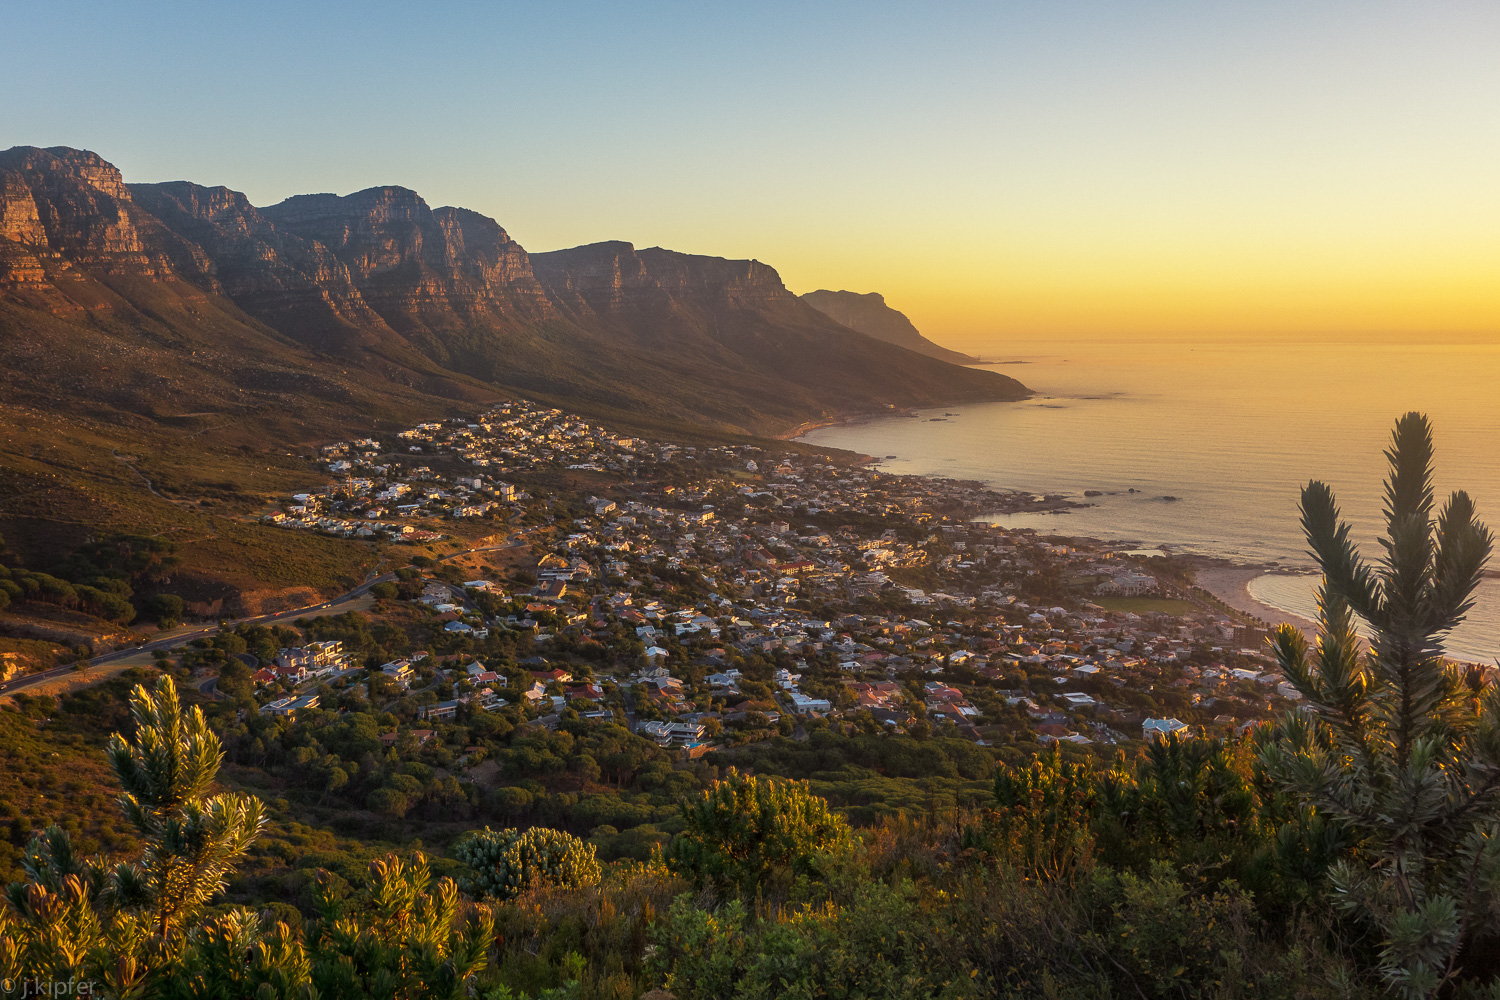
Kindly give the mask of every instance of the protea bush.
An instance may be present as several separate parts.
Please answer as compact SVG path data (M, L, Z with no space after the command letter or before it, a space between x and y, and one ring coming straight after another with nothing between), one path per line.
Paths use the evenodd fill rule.
M601 880L601 870L595 847L566 832L548 828L491 830L487 827L464 839L455 847L455 857L474 871L473 877L465 881L463 888L476 898L489 897L502 901L512 900L534 885L567 888L595 885Z

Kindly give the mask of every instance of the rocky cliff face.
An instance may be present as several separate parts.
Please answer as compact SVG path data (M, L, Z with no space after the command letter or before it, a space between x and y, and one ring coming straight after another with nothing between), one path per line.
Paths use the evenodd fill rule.
M208 262L135 206L118 170L94 153L63 148L15 147L0 154L0 234L35 259L20 268L34 278L38 268L46 275L82 265L100 277L140 277L163 280L175 277L179 269L202 279ZM22 275L0 273L0 280L20 280ZM8 257L19 259L14 245Z
M961 365L978 359L943 347L923 336L904 314L888 306L880 293L863 294L846 291L817 290L801 296L802 300L839 323L878 339L930 357Z
M533 270L549 298L559 307L575 312L583 310L603 315L622 309L629 303L664 304L667 300L665 293L647 272L644 264L630 243L619 241L607 241L568 249L531 255Z
M281 230L327 248L346 268L362 296L391 328L400 332L456 330L473 323L530 322L550 317L550 306L532 274L528 255L495 221L465 209L444 208L433 211L416 192L400 187L381 187L342 197L327 194L297 196L262 211Z
M210 188L188 182L132 185L131 190L138 203L180 236L200 247L212 262L211 273L223 293L252 316L320 347L374 339L394 333L363 298L346 265L324 245L278 229L240 193L221 186Z
M680 300L703 305L749 308L770 304L786 304L796 301L773 268L755 260L734 260L675 252L661 248L648 248L638 255L651 279L668 294Z
M637 250L628 243L615 241L532 255L533 271L560 313L582 326L608 331L612 341L648 350L680 365L710 364L727 370L752 390L837 400L839 410L865 409L858 386L884 382L887 401L928 398L938 384L949 383L953 394L945 398L1017 398L1027 391L1013 380L960 368L851 329L787 290L774 268L760 262L684 254L660 248ZM942 351L913 332L917 343Z
M756 430L788 426L832 411L1024 395L1024 387L1003 376L954 368L857 333L792 295L769 265L609 242L530 256L496 221L462 208L431 208L417 193L401 186L375 187L349 195L306 194L260 209L234 190L185 182L127 185L113 165L87 151L17 147L0 154L0 335L16 330L31 351L25 375L45 397L48 374L66 357L74 369L105 349L94 339L107 322L112 346L134 358L194 342L211 329L220 377L233 384L234 351L268 354L293 346L371 373L370 392L391 378L405 386L440 384L448 376L584 404ZM151 371L165 362L133 361L109 389L121 397L150 399ZM79 324L68 339L46 316ZM201 388L185 382L173 388L186 400Z
M754 308L758 306L796 302L773 268L759 262L686 254L659 248L636 250L629 242L610 241L533 255L532 262L537 277L555 304L576 307L582 302L603 313L634 305L658 306L670 302L708 307Z
M759 262L686 254L658 248L636 250L629 242L609 241L570 249L532 255L534 271L551 302L560 312L581 323L598 325L652 344L673 340L722 342L746 324L774 317L778 325L823 336L837 327L786 289L775 269Z

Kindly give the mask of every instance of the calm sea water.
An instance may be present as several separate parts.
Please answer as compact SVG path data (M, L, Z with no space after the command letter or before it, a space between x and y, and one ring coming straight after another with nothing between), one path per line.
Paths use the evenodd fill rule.
M994 517L1006 525L1113 539L1306 571L1313 566L1297 523L1298 489L1313 477L1331 484L1368 558L1376 557L1385 448L1396 416L1416 408L1434 421L1439 494L1462 487L1475 498L1482 516L1500 528L1500 345L1198 344L1055 343L1012 346L996 370L1015 376L1039 393L1026 402L965 405L813 431L802 440L880 457L879 466L894 472L983 480L999 488L1062 494L1096 505L1064 514L1029 514ZM1451 655L1489 660L1500 656L1500 580L1486 579L1471 619L1449 638ZM1311 612L1315 577L1277 575L1252 581L1251 592L1264 602L1301 615Z

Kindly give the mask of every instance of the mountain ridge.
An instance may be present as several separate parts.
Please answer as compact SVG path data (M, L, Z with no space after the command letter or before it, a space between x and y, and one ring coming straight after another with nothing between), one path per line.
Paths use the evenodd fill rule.
M108 316L116 338L146 338L170 315L189 341L193 314L210 311L242 331L249 359L298 351L366 370L365 390L377 396L384 381L467 380L497 392L558 396L608 410L750 433L771 433L842 411L1023 396L1026 389L1008 378L919 360L832 321L791 294L771 266L610 242L531 256L497 221L462 207L431 208L413 189L387 184L344 195L308 193L260 208L238 191L182 181L132 185L99 154L66 148L15 147L0 154L0 280L9 306L38 314L31 324L14 311L9 320L33 336L50 326L40 316L97 328ZM89 334L81 333L60 351L85 364ZM110 394L130 396L134 380L118 380ZM277 346L249 347L260 336Z
M44 567L79 545L118 532L180 540L184 563L173 585L209 603L246 591L308 584L327 592L362 574L349 550L254 523L253 515L270 497L307 486L306 456L330 440L391 431L434 418L470 414L499 399L522 396L605 421L625 432L724 440L777 435L843 414L972 400L1021 398L1028 390L1012 379L959 368L894 347L840 325L791 294L770 265L612 243L531 256L497 221L459 207L432 208L412 190L389 184L348 195L303 196L262 208L227 186L178 181L135 185L96 153L62 147L0 150L0 470L0 532L21 560Z
M801 295L801 299L839 323L878 339L936 359L959 365L977 362L978 358L938 345L920 333L905 314L890 307L880 293L861 293L821 289Z

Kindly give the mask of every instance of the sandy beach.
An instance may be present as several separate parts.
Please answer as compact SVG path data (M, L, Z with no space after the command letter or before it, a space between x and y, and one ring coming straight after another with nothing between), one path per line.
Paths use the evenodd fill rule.
M1231 565L1207 565L1199 568L1195 575L1195 583L1220 599L1233 608L1262 620L1271 625L1288 623L1297 627L1311 638L1317 633L1316 624L1309 619L1282 611L1255 599L1250 593L1248 587L1249 582L1265 573L1266 569Z

